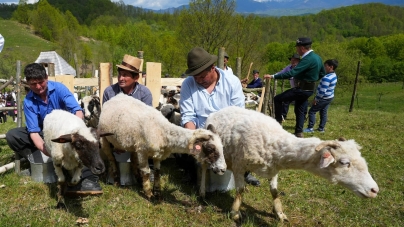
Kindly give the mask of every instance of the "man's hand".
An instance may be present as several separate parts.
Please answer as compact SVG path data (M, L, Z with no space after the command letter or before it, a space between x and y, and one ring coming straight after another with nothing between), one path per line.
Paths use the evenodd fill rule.
M45 144L43 147L42 154L43 152L46 156L51 157L47 150Z
M267 74L265 74L264 77L264 79L272 79L273 77L273 75Z
M317 104L317 101L314 99L312 102L312 104L313 106Z

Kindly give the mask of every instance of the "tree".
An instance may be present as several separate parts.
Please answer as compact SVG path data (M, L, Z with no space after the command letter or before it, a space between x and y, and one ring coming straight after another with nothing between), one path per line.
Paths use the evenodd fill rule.
M24 24L29 24L30 22L30 11L29 7L27 3L29 1L25 0L19 0L19 2L18 7L16 11L14 11L12 18L17 21Z
M228 44L232 34L232 20L235 9L235 0L190 0L189 9L181 11L179 18L178 33L178 37L181 43L189 50L196 46L202 47L208 52L212 54L217 52L218 48L226 46Z

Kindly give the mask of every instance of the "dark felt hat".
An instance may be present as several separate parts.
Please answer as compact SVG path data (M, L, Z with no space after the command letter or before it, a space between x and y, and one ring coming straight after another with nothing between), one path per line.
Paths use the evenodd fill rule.
M224 57L228 59L229 59L229 54L228 56L227 52L224 52Z
M187 58L187 64L188 68L185 73L189 75L193 76L198 74L217 61L218 57L216 55L212 55L210 54L202 48L200 47L196 47L189 52Z
M291 60L292 58L299 59L300 59L300 55L296 53L294 54L289 58L287 59Z
M121 63L122 64L116 65L117 67L131 72L139 73L142 72L138 69L140 69L141 62L141 59L134 57L130 55L125 54L123 59Z
M255 69L253 70L253 74L258 73L259 73L259 71Z
M303 46L312 44L312 40L310 38L306 37L301 37L303 38L298 38L296 41L296 46Z

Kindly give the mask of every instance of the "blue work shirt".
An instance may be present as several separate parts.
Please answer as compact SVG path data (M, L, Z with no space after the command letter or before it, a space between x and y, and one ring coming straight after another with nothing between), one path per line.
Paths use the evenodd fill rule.
M60 109L65 110L74 114L78 111L82 110L80 106L76 100L73 95L66 86L61 83L52 81L47 81L47 95L48 103L45 103L40 97L40 96L31 91L29 91L24 100L24 112L26 121L26 125L28 133L37 133L43 130L43 122L46 115L50 113L55 109Z
M181 88L180 108L181 116L181 125L183 126L188 122L193 122L197 128L203 128L207 118L210 114L229 106L238 106L244 108L245 106L245 98L240 81L236 76L227 74L222 70L216 67L216 71L221 75L213 91L209 94L203 86L197 84L193 76L187 77L183 82Z

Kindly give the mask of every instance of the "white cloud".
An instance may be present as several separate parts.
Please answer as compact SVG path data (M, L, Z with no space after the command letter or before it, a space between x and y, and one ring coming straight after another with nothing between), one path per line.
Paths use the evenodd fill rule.
M127 5L132 5L137 7L141 7L147 9L151 9L156 10L165 9L173 7L178 7L182 5L186 5L189 4L189 0L123 0L123 2ZM18 4L19 0L0 0L0 3L12 4L10 3ZM38 0L28 0L28 3L33 3L38 2ZM119 2L119 0L113 0L111 1L118 2Z
M19 2L19 0L0 0L0 3L11 4L18 4ZM30 4L38 2L38 0L29 0L26 2Z
M186 5L189 4L189 0L142 0L123 0L123 2L127 5L132 5L137 7L141 7L143 8L156 10L165 9L173 7L178 7L182 5ZM111 1L117 2L120 0L113 0Z

